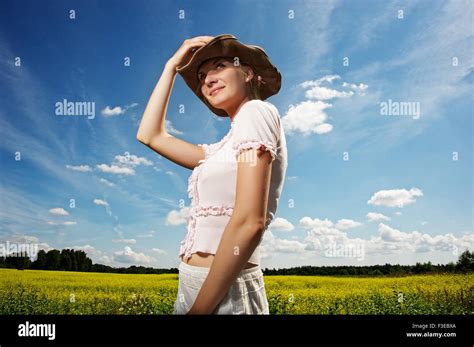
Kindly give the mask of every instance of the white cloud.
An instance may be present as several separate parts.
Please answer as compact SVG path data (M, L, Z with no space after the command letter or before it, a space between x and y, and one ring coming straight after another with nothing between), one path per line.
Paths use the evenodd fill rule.
M21 235L28 231L37 234L45 233L48 234L53 230L49 221L54 221L58 220L62 221L69 216L56 215L49 212L50 207L43 197L36 194L30 194L26 191L17 189L14 185L5 185L0 185L0 219L2 223L0 235Z
M136 244L136 240L134 239L120 239L116 240L112 240L113 243L117 243L130 244Z
M123 107L118 106L111 108L110 106L106 106L101 112L104 116L108 117L120 115L125 113L125 109L121 108Z
M138 238L150 238L154 236L155 231L153 230L149 231L148 233L144 234L137 235Z
M391 220L391 218L384 215L380 213L370 212L367 215L369 222L380 221L382 220L389 221Z
M321 220L317 218L313 219L309 217L304 217L300 219L300 226L307 230L307 234L305 239L306 247L309 250L324 251L327 246L334 243L339 244L349 244L358 242L360 243L365 241L357 238L348 238L346 233L337 228L333 222L327 219ZM352 223L347 223L343 222L338 225L343 226L354 224Z
M293 107L290 107L286 114L282 117L283 127L289 134L297 132L301 132L305 136L312 134L310 133L322 134L330 132L333 129L331 124L326 123L328 117L324 110L333 106L329 104L321 101L304 101Z
M114 187L115 185L114 183L107 180L107 179L102 178L101 177L99 181L104 184L110 187Z
M378 241L379 250L389 250L392 252L418 252L416 253L441 251L455 253L460 253L458 250L468 248L472 249L474 245L474 234L465 235L461 237L457 237L450 233L438 235L430 235L425 233L421 233L417 231L407 232L403 232L380 222L379 227L379 237Z
M53 208L49 210L50 213L56 215L62 215L66 216L70 214L64 209L62 208Z
M329 228L333 226L333 225L332 221L331 221L326 218L325 220L321 220L317 218L313 219L309 217L304 217L300 219L299 223L304 229L317 228Z
M129 105L125 105L124 107L118 106L116 106L112 108L111 107L107 105L100 113L106 117L109 117L121 115L126 113L128 110L129 109L136 107L138 104L139 103L133 103Z
M116 164L121 165L128 165L134 167L139 165L143 165L150 166L154 164L149 160L143 157L139 157L135 155L126 155L124 156L120 155L116 155L114 159L115 163Z
M392 228L387 225L380 223L379 225L379 229L380 237L385 241L404 241L408 239L409 238L409 234L403 233L396 229Z
M169 212L166 218L165 225L171 225L175 226L177 225L186 224L187 218L189 214L189 207L183 207L181 210L177 211L178 210L173 210Z
M349 219L341 219L336 223L335 228L339 229L344 230L361 226L363 225L362 223Z
M354 95L354 92L350 91L348 92L342 91L338 91L334 89L328 88L329 87L316 86L305 92L305 97L309 99L324 100L329 100L335 98L346 98L350 97Z
M368 87L369 86L361 82L359 85L347 83L348 82L343 82L343 85L341 86L349 88L355 91L360 95L362 96L365 95L365 91Z
M339 91L335 89L321 86L322 83L326 82L331 84L335 80L340 79L340 75L327 75L316 80L310 81L306 81L300 84L302 88L311 88L305 92L305 97L309 99L323 100L327 100L335 98L345 98L350 97L355 93L351 91L348 92L344 91ZM345 81L343 84L344 87L348 85Z
M169 254L165 251L161 249L157 248L152 248L152 251L158 254L159 255L166 255Z
M108 265L113 265L113 259L105 253L97 249L93 246L89 244L81 246L66 247L72 249L84 251L87 255L93 262L94 263Z
M97 205L101 205L108 206L109 204L104 200L98 199L94 199L93 202Z
M155 261L153 257L145 255L144 253L134 252L129 246L125 246L123 251L120 251L114 252L113 259L121 263L132 264L149 264Z
M437 235L431 235L417 231L405 232L398 230L383 223L379 223L378 230L378 234L367 239L355 238L348 237L346 233L335 227L334 223L327 219L321 220L317 218L304 217L300 219L300 226L307 231L307 235L304 241L306 251L305 256L319 255L323 254L331 244L344 245L362 245L365 255L370 255L378 257L390 254L409 254L411 257L414 253L433 252L437 251L444 252L448 252L454 255L460 254L463 249L474 249L474 235L470 234L459 237L454 236L452 233Z
M262 242L262 258L271 258L281 253L289 253L298 254L299 259L316 259L317 255L324 251L327 246L337 243L339 245L354 246L363 245L365 240L347 237L346 233L336 228L334 223L328 219L322 220L317 218L313 219L309 217L302 217L299 222L301 227L307 230L307 235L303 241L293 240L286 240L275 237L271 230L267 236L268 229ZM359 223L349 219L341 219L335 224L341 227L350 227L359 226Z
M95 166L101 171L106 173L117 174L130 175L134 175L136 171L132 168L126 167L121 167L114 165L109 166L105 164L100 164Z
M303 88L309 88L317 86L320 86L322 83L327 82L330 84L335 80L339 80L341 77L338 75L334 75L326 75L316 80L311 80L302 82L300 85Z
M171 134L182 135L183 133L183 132L178 130L174 128L171 121L170 120L166 120L165 123L165 128L167 132Z
M282 120L285 130L290 134L297 132L301 132L305 136L312 134L310 133L320 134L324 134L332 131L333 126L327 122L328 118L325 110L334 106L324 101L332 99L343 98L348 98L353 96L355 91L360 95L364 95L364 91L369 87L365 84L361 83L357 85L344 82L342 87L353 89L348 91L340 90L327 86L320 85L324 83L332 84L333 81L341 79L339 75L327 75L315 80L304 81L299 86L303 88L310 88L305 92L305 96L308 100L299 103L295 106L291 106L285 115Z
M263 239L261 245L261 254L260 252L262 258L270 258L274 256L278 253L303 253L306 245L296 240L292 240L282 239L275 237L271 230L267 229L264 234Z
M75 225L78 223L74 221L69 221L59 222L48 221L48 224L51 225Z
M274 231L290 231L294 229L294 227L292 223L285 219L280 217L277 217L272 221L268 227Z
M153 166L153 162L149 160L144 157L139 157L135 155L125 154L127 155L116 155L112 161L111 165L103 164L96 165L97 168L102 172L114 174L125 175L135 175L134 167L141 165L149 166ZM105 180L103 182L101 178L101 182L108 184L109 186L113 184Z
M113 214L112 210L108 202L104 200L98 199L94 199L94 201L93 201L96 205L100 205L105 206L106 212L109 216L114 218L117 222L118 221L118 217L117 216ZM120 238L123 238L122 234L121 236L120 234Z
M39 243L39 238L35 236L27 235L12 235L7 239L11 242L24 243Z
M416 202L416 197L423 196L423 192L417 188L411 188L410 190L402 189L382 190L377 192L368 200L368 204L376 205L380 205L390 207L397 207L401 208L406 205Z

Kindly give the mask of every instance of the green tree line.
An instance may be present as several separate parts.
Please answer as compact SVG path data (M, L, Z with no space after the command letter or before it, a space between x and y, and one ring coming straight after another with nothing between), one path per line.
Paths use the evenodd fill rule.
M0 257L0 268L15 268L21 270L27 269L40 270L70 271L89 272L122 273L130 273L145 274L178 273L178 268L166 269L158 269L149 267L137 266L131 266L127 268L115 268L110 266L99 264L94 264L84 251L80 250L68 249L58 250L54 249L47 252L43 250L39 251L35 260L33 262L26 254L16 253L12 254L6 257Z
M456 263L440 264L434 265L430 262L426 263L417 263L414 265L406 265L392 264L365 266L304 266L280 269L263 269L264 275L310 275L333 276L400 276L414 274L455 273L465 273L474 272L474 252L466 250L459 257ZM33 262L27 255L21 254L13 254L6 257L0 257L0 268L15 268L21 270L27 269L65 271L118 273L152 274L173 273L178 273L178 268L164 269L160 269L149 267L137 266L123 267L117 268L100 264L94 264L84 251L80 250L67 249L59 250L54 249L47 252L43 250L39 251L35 260Z

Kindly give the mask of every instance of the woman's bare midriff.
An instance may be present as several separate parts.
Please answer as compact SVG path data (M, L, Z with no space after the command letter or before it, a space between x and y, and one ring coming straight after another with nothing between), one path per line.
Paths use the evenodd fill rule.
M196 252L191 255L191 256L185 263L189 265L201 267L206 267L210 268L214 259L214 255L212 254L200 252ZM251 263L247 263L243 269L247 269L258 265Z

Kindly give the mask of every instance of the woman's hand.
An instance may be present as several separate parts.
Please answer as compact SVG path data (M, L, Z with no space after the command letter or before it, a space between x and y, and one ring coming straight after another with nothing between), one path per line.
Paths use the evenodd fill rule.
M215 314L215 312L217 308L211 311L207 309L202 309L198 308L194 303L193 305L190 309L185 315L208 315Z
M207 313L201 312L199 312L193 305L191 308L185 315L192 315L205 314Z
M197 36L197 37L186 39L172 57L168 60L167 65L171 66L176 72L176 68L187 64L196 50L201 47L205 45L215 37L209 36Z

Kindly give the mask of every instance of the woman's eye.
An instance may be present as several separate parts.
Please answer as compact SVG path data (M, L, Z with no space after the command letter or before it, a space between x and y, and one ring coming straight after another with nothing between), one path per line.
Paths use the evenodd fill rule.
M199 78L200 81L203 82L206 76L206 74L201 74ZM219 63L215 66L218 67L220 66L225 67L225 64L221 63Z

